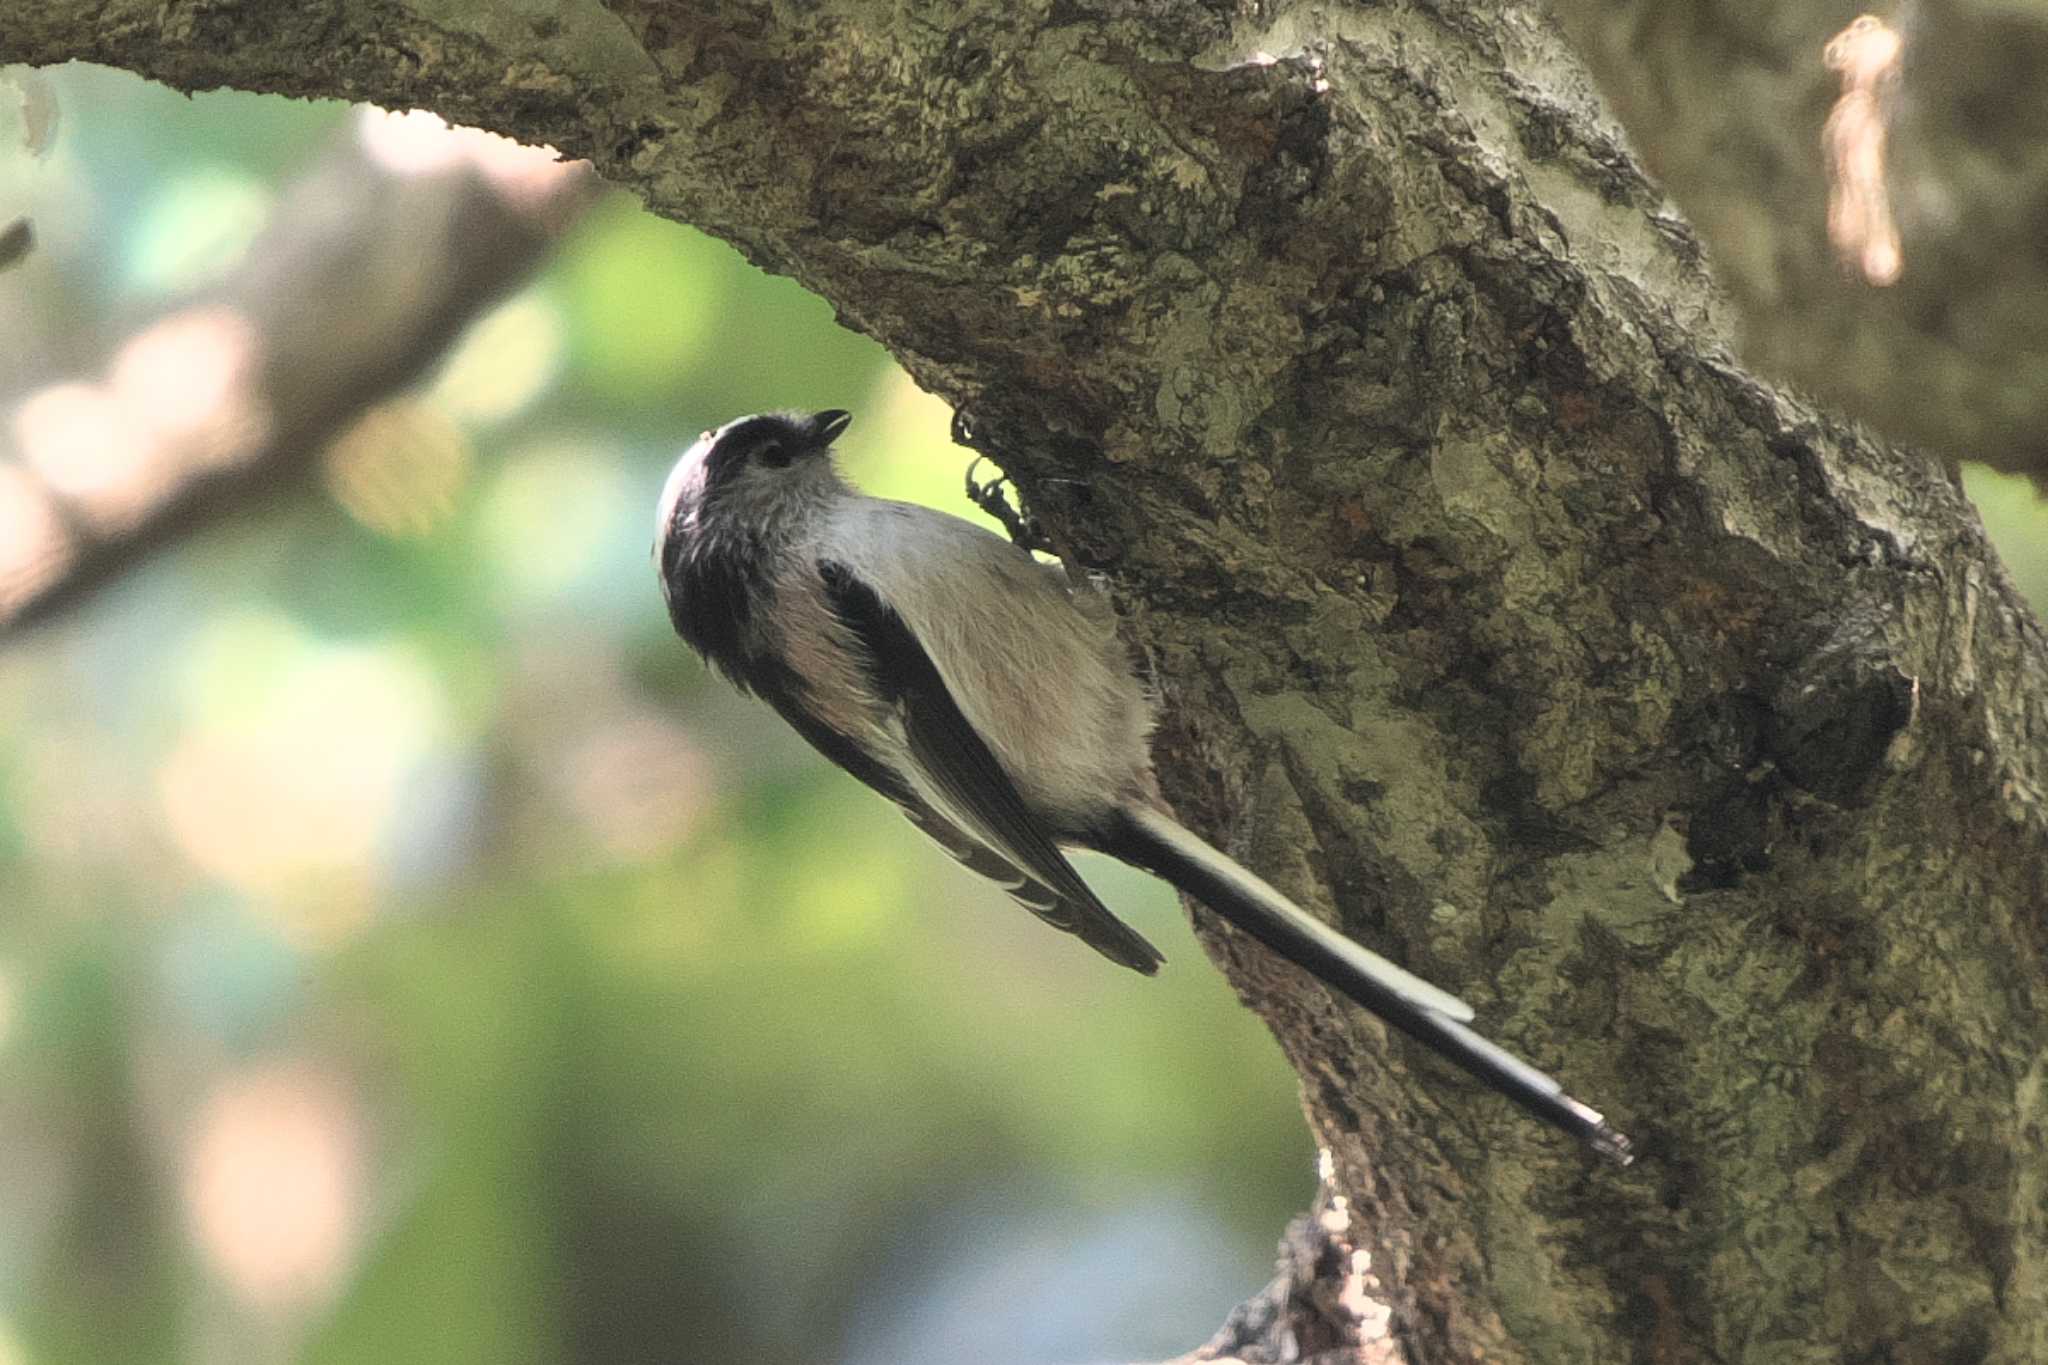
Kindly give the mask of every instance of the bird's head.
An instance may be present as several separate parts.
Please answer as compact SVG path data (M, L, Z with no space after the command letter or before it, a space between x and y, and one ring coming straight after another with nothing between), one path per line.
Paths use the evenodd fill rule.
M738 418L700 436L681 456L668 478L660 498L653 551L657 565L666 577L684 546L723 523L769 529L835 482L827 455L833 442L853 419L844 410L825 410L813 414L765 413Z

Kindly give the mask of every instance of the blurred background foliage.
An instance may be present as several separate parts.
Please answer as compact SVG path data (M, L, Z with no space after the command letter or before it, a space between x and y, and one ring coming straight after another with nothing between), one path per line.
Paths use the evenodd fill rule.
M867 488L969 514L947 411L801 289L614 195L589 215L543 272L469 328L426 384L375 409L321 455L317 482L193 539L0 653L0 1365L52 1362L1078 1362L1168 1356L1196 1344L1268 1276L1273 1239L1312 1192L1312 1152L1278 1051L1201 958L1171 897L1139 875L1095 861L1087 873L1172 960L1154 983L1117 970L975 881L756 706L709 679L669 631L647 558L655 496L674 454L702 427L769 406L852 408L845 463ZM0 219L33 215L37 249L0 278L0 310L32 308L59 343L0 377L0 401L18 400L28 371L88 365L122 330L234 269L297 170L342 129L346 110L224 93L187 99L120 74L75 66L39 75L54 127L0 100ZM1969 482L2027 591L2048 594L2039 507L2023 484L1971 471Z
M333 443L306 492L250 508L0 651L0 1365L52 1362L1069 1362L1169 1355L1195 1345L1270 1274L1273 1240L1312 1192L1312 1152L1278 1051L1200 956L1170 895L1108 864L1089 875L1173 960L1152 983L1113 967L957 868L891 811L705 672L670 632L648 558L655 498L673 457L702 427L769 406L850 407L849 471L871 489L968 513L947 412L811 295L617 195L598 204L542 273L471 326L428 380ZM96 360L112 338L234 269L295 173L345 130L347 110L225 93L187 99L122 74L74 67L40 74L58 122L33 148L0 98L0 220L31 214L37 248L0 279L0 309L33 308L65 352L0 375L0 400Z

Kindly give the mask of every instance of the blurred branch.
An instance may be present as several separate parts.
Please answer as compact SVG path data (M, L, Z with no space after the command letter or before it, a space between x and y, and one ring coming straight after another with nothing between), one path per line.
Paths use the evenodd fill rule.
M527 277L599 187L588 168L494 135L450 128L428 115L396 116L365 110L325 157L287 190L273 218L226 282L158 317L119 342L101 374L38 385L0 411L0 636L46 617L127 568L149 551L301 478L316 455L368 405L417 378L480 311Z
M1344 1200L1323 1188L1313 1210L1290 1223L1280 1243L1276 1276L1262 1292L1238 1307L1208 1344L1166 1365L1404 1365L1406 1357L1392 1329L1392 1310L1377 1296L1378 1281L1371 1271L1370 1256L1348 1240L1349 1219Z

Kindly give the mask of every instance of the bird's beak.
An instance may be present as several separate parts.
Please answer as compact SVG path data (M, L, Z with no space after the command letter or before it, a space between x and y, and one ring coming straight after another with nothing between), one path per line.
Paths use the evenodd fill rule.
M845 430L852 420L851 414L843 410L826 410L814 414L809 420L816 445L820 448L828 446Z

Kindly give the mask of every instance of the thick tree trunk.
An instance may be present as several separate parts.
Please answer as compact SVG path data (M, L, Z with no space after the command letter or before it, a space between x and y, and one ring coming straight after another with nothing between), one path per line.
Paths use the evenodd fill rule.
M569 6L545 21L494 7L43 4L0 14L0 60L107 60L186 87L221 84L416 105L558 147L816 289L962 412L1065 548L1115 579L1170 702L1161 771L1182 814L1352 933L1475 1003L1485 1030L1562 1077L1639 1141L1634 1169L1604 1168L1243 941L1217 930L1210 945L1298 1067L1350 1255L1309 1258L1337 1305L1383 1299L1392 1321L1318 1359L1567 1361L2048 1361L2048 1210L2042 1197L2044 756L2043 643L1945 469L1872 442L1738 371L1696 241L1641 173L1542 12L1498 3L1342 6L653 3Z

